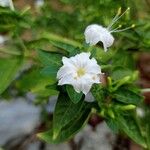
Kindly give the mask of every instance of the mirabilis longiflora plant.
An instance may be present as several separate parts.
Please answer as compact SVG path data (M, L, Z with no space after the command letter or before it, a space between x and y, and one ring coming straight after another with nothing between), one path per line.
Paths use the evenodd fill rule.
M69 139L74 135L86 124L89 117L92 112L96 113L101 116L105 117L109 120L114 121L115 123L119 122L117 117L119 114L122 118L122 114L118 111L126 111L125 114L128 113L128 110L134 109L136 104L128 103L122 104L121 106L119 105L121 102L114 104L111 96L117 96L118 93L113 93L115 88L114 85L111 88L111 80L107 83L110 89L107 88L101 89L102 85L102 81L100 77L103 71L101 71L102 66L100 62L91 49L89 53L86 48L85 50L75 47L74 45L73 50L65 42L67 50L63 53L57 53L46 52L43 50L36 50L39 52L38 56L42 64L34 74L30 77L30 81L34 80L34 77L37 78L36 74L40 75L40 83L41 89L39 89L39 85L33 90L34 92L44 93L44 100L45 98L45 89L46 91L46 98L53 95L53 90L56 95L59 94L56 106L54 111L53 118L53 127L50 127L50 132L43 133L39 134L39 138L40 137L48 142L58 143L63 142ZM95 32L91 33L92 37L93 38L88 41L92 42L94 38L98 36L98 41L106 42L104 48L105 50L113 44L114 39L110 31L101 26L97 25L93 25L89 28L93 28L99 31L98 34ZM86 96L88 92L92 93L92 96L94 96L94 101L90 102L86 102ZM122 85L130 77L128 77L120 81ZM45 73L51 73L46 77L45 81ZM51 80L51 85L47 79L47 78ZM46 67L41 69L40 70L41 66ZM110 98L109 96L109 92L111 93ZM57 87L57 80L59 85ZM46 68L49 70L43 70ZM34 81L33 84L37 84ZM17 83L16 86L20 86ZM41 100L43 102L43 96ZM92 44L97 44L95 43L89 43ZM105 92L106 94L107 97L105 97ZM113 111L117 111L117 113ZM118 29L115 30L118 31ZM103 37L100 36L103 35ZM106 91L103 90L106 89Z
M68 84L73 86L75 91L78 93L82 92L86 95L90 90L93 84L96 83L101 83L100 79L101 69L101 68L97 63L96 59L94 58L91 59L89 58L91 54L89 53L82 52L82 53L76 55L76 56L69 58L63 57L63 60L62 58L63 65L59 70L57 74L57 79L59 80L58 85L63 85ZM124 29L118 29L122 27L121 26L120 24L116 29L112 29L112 27L126 12L130 10L130 8L127 8L126 11L121 14L121 8L119 8L117 15L114 17L110 25L106 28L96 24L89 25L85 30L84 35L85 35L86 43L90 44L91 45L95 45L100 41L102 42L104 47L104 51L107 51L107 48L111 46L113 44L114 40L114 38L111 33L124 31L134 27L134 25L131 26Z
M111 46L112 45L114 41L114 37L113 37L112 33L119 32L121 32L129 29L134 27L135 26L134 24L130 27L128 27L124 29L119 29L123 26L121 25L120 24L117 28L113 29L112 27L126 12L130 10L130 8L127 8L126 11L124 11L121 15L121 8L119 8L118 12L108 27L104 27L100 25L96 24L89 25L85 30L84 34L85 36L86 43L92 45L90 46L95 45L99 42L102 42L103 43L104 51L107 51L107 48Z

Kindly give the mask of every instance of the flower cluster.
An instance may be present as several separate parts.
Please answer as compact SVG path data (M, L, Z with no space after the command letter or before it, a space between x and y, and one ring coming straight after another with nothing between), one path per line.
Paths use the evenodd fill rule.
M90 53L84 53L86 52L82 53L76 55L76 56L69 58L63 57L62 61L63 63L63 65L59 70L57 74L57 79L59 80L58 85L63 85L68 84L73 86L76 92L81 93L79 92L83 92L86 95L90 90L93 84L96 83L101 83L100 78L101 71L101 67L98 65L96 60L95 59L95 58L90 59ZM121 25L115 29L112 29L112 27L116 21L118 21L129 9L129 8L123 13L121 15L121 9L119 8L117 15L114 17L110 25L106 28L100 25L96 24L89 25L85 30L84 34L86 43L91 45L95 45L99 42L101 42L103 43L104 51L106 52L108 47L110 47L114 42L114 38L112 34L110 33L124 31L133 27L135 26L133 25L130 27L123 29L118 29L122 26Z

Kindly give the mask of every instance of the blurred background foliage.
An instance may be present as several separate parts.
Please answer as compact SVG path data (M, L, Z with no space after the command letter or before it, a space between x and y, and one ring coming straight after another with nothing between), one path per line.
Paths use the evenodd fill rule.
M36 94L35 104L41 104L42 107L48 103L48 97L59 94L56 85L56 80L55 76L57 71L55 67L60 67L61 62L60 62L62 55L71 56L81 51L91 51L92 54L102 66L102 70L112 78L112 80L119 80L129 75L131 76L129 83L135 84L135 81L138 77L138 73L134 70L137 70L137 62L142 52L150 52L150 0L46 0L43 6L39 7L34 4L34 1L22 0L14 0L14 4L16 9L14 12L8 8L0 7L0 32L6 39L5 44L0 45L0 92L1 96L7 99L22 95L26 95L27 91ZM107 53L104 52L101 43L96 47L89 48L85 43L84 32L87 25L95 23L107 27L117 12L119 7L121 7L123 11L130 7L130 11L123 16L114 26L114 28L121 24L125 28L135 24L135 28L133 28L124 32L114 33L115 41L114 45L109 50ZM132 87L132 91L140 92L137 89ZM147 111L149 116L149 108L146 108ZM46 66L44 71L43 66ZM48 68L49 65L52 68Z

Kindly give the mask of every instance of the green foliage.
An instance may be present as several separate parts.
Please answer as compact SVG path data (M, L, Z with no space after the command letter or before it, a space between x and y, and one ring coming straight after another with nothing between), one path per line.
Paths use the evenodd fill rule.
M1 82L0 87L0 94L3 93L10 84L15 78L17 74L18 74L21 67L22 63L23 60L19 58L8 58L10 59L1 58L0 61L0 84Z
M121 80L125 77L128 76L132 76L133 72L133 71L127 68L118 66L119 67L115 67L112 71L112 79L116 81ZM120 64L122 64L121 62Z
M120 89L116 91L114 95L114 97L117 101L128 104L133 104L137 105L141 103L143 98L140 94L139 96L139 91L137 92L133 91L129 89L123 88L124 87L120 88L118 88Z
M125 116L121 115L118 115L117 119L118 123L120 129L124 132L131 138L140 145L144 147L144 148L148 147L146 145L145 139L142 134L138 125L135 119L132 115L125 115L127 116L123 115Z
M66 87L67 91L68 94L71 101L76 104L77 103L80 101L83 96L83 93L78 93L74 90L72 86L67 85Z
M41 70L37 68L34 68L36 69L30 71L22 76L20 79L21 80L18 80L16 84L18 88L19 88L24 92L30 91L34 92L38 92L39 90L43 90L47 85L51 85L55 83L56 81L55 79L48 76L45 76L41 74Z
M56 53L51 53L45 52L41 50L38 50L38 58L43 65L47 66L52 65L60 67L61 65L61 59L62 59L61 55L60 55Z
M47 0L43 6L33 11L34 8L25 8L21 10L16 9L13 11L8 8L0 7L0 33L8 37L7 41L0 47L0 94L2 94L10 85L18 91L19 96L28 92L33 92L36 96L36 103L42 107L47 104L49 97L59 95L53 117L52 127L49 126L49 120L44 121L48 131L38 134L38 137L49 143L59 143L68 140L81 130L87 122L90 116L92 109L105 120L108 126L116 133L120 132L125 134L134 141L144 147L150 149L150 123L149 125L150 110L147 106L143 105L143 97L137 84L139 76L136 66L137 60L141 52L149 52L150 48L150 24L149 20L148 7L144 1L122 0L117 1L109 0L67 0L49 1ZM56 77L59 69L62 65L62 57L70 57L82 52L91 52L91 57L95 58L106 76L106 84L97 84L93 85L91 92L96 101L89 103L84 101L85 95L82 93L77 93L71 85L62 86L58 86ZM115 39L114 45L109 48L108 52L104 52L101 42L95 46L90 46L84 42L84 31L87 25L95 23L107 27L117 12L119 6L124 10L128 7L133 8L125 14L113 28L117 28L120 23L125 28L135 23L135 28L113 35ZM135 114L136 107L143 107L146 115L142 118ZM24 66L31 64L30 68L24 69Z
M52 79L53 77L55 81L56 79L56 77L59 67L60 69L62 56L58 54L45 52L40 50L38 50L38 58L43 65L44 67L41 71L40 73L50 78L51 77Z
M78 132L82 129L87 122L89 118L89 111L87 111L85 112L77 118L70 124L69 124L62 129L60 135L56 138L58 139L53 139L53 134L52 129L49 131L42 133L38 134L38 138L39 137L45 141L49 143L56 143L54 144L64 142L70 139Z
M145 104L139 107L137 108L141 110L142 110L143 114L142 116L137 113L137 117L136 115L137 119L137 121L140 128L141 132L143 136L144 138L145 136L145 140L147 145L147 149L150 149L150 124L149 120L150 114L150 110L148 105Z
M88 103L83 101L83 100L77 103L76 104L72 102L67 94L68 93L61 92L58 97L58 99L54 113L53 120L53 128L50 129L50 131L38 134L38 138L39 137L45 141L51 143L58 143L63 142L70 139L75 133L79 132L88 120L93 104Z
M78 102L77 104L73 103L65 93L60 93L59 97L58 98L58 99L54 113L53 128L53 139L55 140L59 134L62 128L66 126L69 122L71 122L77 118L75 117L83 113L82 110L85 106L85 102L83 101Z
M12 11L8 8L4 8L0 7L0 19L1 17L0 26L0 32L10 32L18 30L17 31L17 32L20 31L18 32L22 31L19 29L30 28L32 21L29 19L31 19L28 14L28 9L25 8L25 9L20 12L16 11Z

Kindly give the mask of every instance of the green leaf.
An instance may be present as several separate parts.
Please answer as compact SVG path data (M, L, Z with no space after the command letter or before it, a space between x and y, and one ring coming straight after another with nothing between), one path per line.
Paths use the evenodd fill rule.
M84 101L81 101L76 104L75 104L71 101L66 93L60 93L60 95L59 95L57 103L55 108L53 120L53 138L56 139L59 134L60 133L62 128L75 118L77 114L81 112L83 105L84 107Z
M146 138L148 149L150 149L150 123L147 123L146 128Z
M112 76L111 76L113 80L118 80L122 79L127 76L129 76L133 74L133 71L130 70L126 68L120 67L115 67L112 72Z
M32 21L31 20L27 13L22 14L19 12L16 11L18 10L13 11L9 9L5 8L0 8L0 19L1 17L0 26L0 31L5 32L10 31L14 31L15 29L19 30L17 29L24 28L29 28L31 24Z
M75 104L79 102L81 99L83 95L83 93L77 93L72 86L68 85L66 87L68 95L69 95L69 97L74 104L75 102Z
M135 68L135 63L133 62L135 62L133 58L133 54L132 56L130 53L123 51L120 52L119 50L114 56L112 61L112 65L115 66L119 66L124 68L128 68L132 70Z
M82 112L77 115L75 119L74 119L68 124L64 127L63 127L61 131L55 140L54 138L53 140L53 129L52 129L49 131L42 133L38 134L38 137L45 141L49 143L59 143L69 140L71 138L83 128L87 122L89 118L91 110L89 107L89 104L87 104L87 106L86 104L84 108L83 106Z
M47 45L48 44L49 44L47 39L43 38L38 38L40 39L36 39L26 42L25 44L28 49L36 49L43 48L44 49Z
M137 79L138 78L138 71L131 72L133 73L127 76L125 76L125 74L123 74L121 75L121 72L120 72L120 75L121 75L120 77L121 78L112 83L112 85L110 85L110 91L115 91L120 88L118 88L126 84L127 85L128 84L129 85L129 84L133 84ZM118 75L119 75L119 72ZM122 78L121 77L122 76ZM116 74L117 75L117 74ZM124 77L123 76L124 76Z
M44 89L40 89L33 92L36 93L39 97L43 97L54 96L58 95L58 91L57 90L52 88L53 89L42 88Z
M57 73L62 64L62 56L58 54L54 53L45 52L41 50L38 50L38 58L40 61L44 66L44 67L41 71L40 73L45 76L49 76L50 78L54 78L56 80Z
M107 125L108 125L108 126L114 133L118 133L118 128L119 130L118 124L116 120L116 119L109 118L105 120Z
M36 51L38 52L38 58L42 64L47 66L51 65L56 66L61 66L62 62L62 56L58 54L54 53L47 52L40 50Z
M0 94L4 92L4 91L14 79L20 68L22 64L22 60L19 58L13 58L5 59L1 58L0 61Z
M100 107L104 104L105 100L109 93L107 91L101 84L94 84L91 91L92 91L92 95L93 95L95 100L98 101L98 104Z
M127 134L130 138L138 144L145 148L147 147L146 144L145 138L143 137L139 127L134 117L130 115L122 116L124 115L118 115L117 119L120 130Z
M144 117L138 118L140 121L140 125L143 131L146 138L146 139L148 150L150 149L150 120L149 122L150 114L150 109L149 105L144 104L146 105L142 108L144 112Z
M17 81L16 86L22 90L24 92L29 91L36 92L40 90L42 90L48 85L54 85L52 84L56 83L56 79L52 77L43 75L42 73L41 75L41 70L38 68L33 68L33 70L31 70L25 74L20 78L21 79Z
M125 88L122 88L118 89L114 95L115 99L120 102L127 104L133 104L137 105L141 103L143 99L143 97L139 94L141 93L136 93L132 91Z
M51 77L56 78L57 73L59 69L58 66L56 66L49 64L49 66L45 66L41 71L41 74Z
M77 47L64 43L56 41L51 41L51 44L56 47L64 50L70 53L74 52L74 51Z

